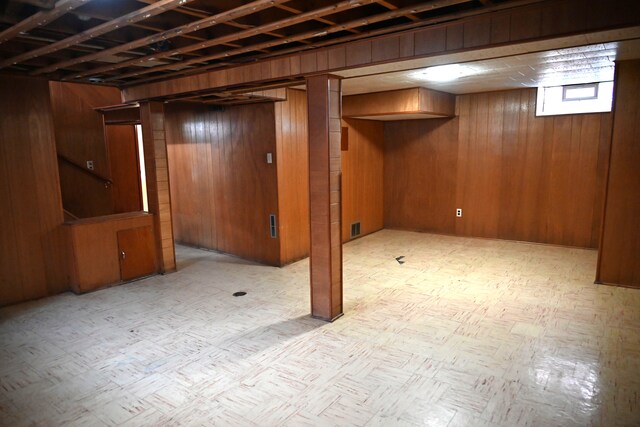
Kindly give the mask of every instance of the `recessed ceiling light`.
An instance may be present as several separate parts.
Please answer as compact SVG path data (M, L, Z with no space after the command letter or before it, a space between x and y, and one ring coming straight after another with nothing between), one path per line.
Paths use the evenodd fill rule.
M447 65L435 66L416 72L411 76L417 79L438 82L447 82L455 80L459 78L479 73L478 70L470 67L458 64L449 64Z

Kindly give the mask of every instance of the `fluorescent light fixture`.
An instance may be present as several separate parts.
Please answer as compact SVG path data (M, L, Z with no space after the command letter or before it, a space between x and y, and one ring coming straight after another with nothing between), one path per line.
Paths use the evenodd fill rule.
M459 78L479 73L477 72L479 71L471 67L458 64L449 64L447 65L435 66L424 69L413 74L413 77L422 80L437 82L446 82L453 81Z

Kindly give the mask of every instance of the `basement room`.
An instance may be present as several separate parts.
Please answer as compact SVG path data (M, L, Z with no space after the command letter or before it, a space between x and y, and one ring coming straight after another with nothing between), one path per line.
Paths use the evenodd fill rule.
M0 426L621 426L640 426L640 2L627 0L0 0L0 297Z

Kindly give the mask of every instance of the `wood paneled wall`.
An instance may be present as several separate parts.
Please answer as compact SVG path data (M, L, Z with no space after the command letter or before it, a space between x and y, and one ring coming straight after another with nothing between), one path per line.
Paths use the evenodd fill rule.
M621 61L617 63L615 106L606 203L597 281L636 287L640 287L640 134L640 68L640 60L633 61Z
M458 96L458 118L396 122L385 124L385 226L467 236L498 238L594 248L598 243L604 187L603 182L611 125L610 113L545 117L535 117L536 90L531 89ZM463 208L463 218L455 218L455 208Z
M93 108L121 103L120 92L117 88L75 83L50 82L51 104L53 112L56 145L58 153L71 160L76 164L85 167L88 159L94 161L94 172L109 178L110 172L102 115ZM78 217L87 217L105 215L113 213L112 190L104 187L101 181L83 173L67 163L61 162L60 169L62 197L65 208Z
M361 222L361 237L384 228L384 206L383 202L384 186L383 172L384 156L384 123L379 121L352 119L344 119L342 129L348 133L348 149L342 152L342 231L343 241L350 241L350 225L355 222Z
M274 105L269 103L223 108L210 107L193 104L167 104L166 111L166 124L173 218L176 241L196 246L214 249L272 265L279 265L280 249L278 240L270 237L269 214L278 214L276 164L266 164L267 152L276 153Z
M450 234L455 234L454 211L455 207L455 189L457 165L458 133L457 119L427 119L385 123L384 182L384 227L412 229Z
M278 177L278 189L280 224L281 261L283 265L305 257L309 255L308 170L308 148L306 91L288 90L288 101L275 103ZM357 221L361 222L361 236L383 229L383 162L384 130L383 123L369 120L348 119L343 121L343 128L347 129L349 141L347 150L342 152L342 237L344 242L350 241L350 224Z
M60 226L63 221L63 216L57 166L53 124L48 83L44 80L7 76L0 77L0 172L0 261L0 306L54 294L68 289L66 262L65 240Z
M309 189L308 156L307 111L307 100L305 91L287 89L287 101L275 103L276 154L275 161L277 165L280 254L281 265L287 264L308 256L309 252Z
M83 218L107 215L113 213L114 204L112 187L105 185L104 181L95 177L87 175L77 167L59 159L58 160L59 180L62 193L63 207L77 218Z

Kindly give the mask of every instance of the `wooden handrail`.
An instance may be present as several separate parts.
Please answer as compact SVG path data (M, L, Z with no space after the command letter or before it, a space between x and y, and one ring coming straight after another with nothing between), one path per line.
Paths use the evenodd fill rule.
M78 220L79 218L79 217L67 210L63 208L63 213L67 216L71 218L73 220Z
M104 184L105 188L109 188L113 183L109 178L105 177L100 174L85 168L69 158L63 155L58 153L57 155L58 159L63 161L68 164L79 170L95 179L100 180Z

